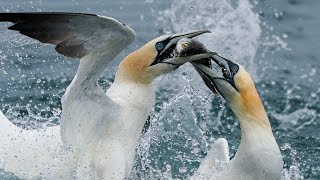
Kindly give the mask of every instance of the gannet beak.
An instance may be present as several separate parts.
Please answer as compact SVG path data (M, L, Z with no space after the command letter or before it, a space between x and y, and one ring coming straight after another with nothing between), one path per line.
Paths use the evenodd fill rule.
M187 62L190 62L198 59L207 58L213 55L211 52L206 52L202 54L198 54L190 56L179 56L178 58L178 54L176 52L176 48L177 44L181 39L186 38L193 38L202 34L206 33L210 33L210 31L206 30L199 30L197 31L193 31L191 32L174 34L167 37L166 39L156 43L156 48L158 52L158 54L155 60L151 65L152 66L158 64L165 64L177 67Z
M224 97L227 101L235 95L239 95L240 94L238 89L237 88L234 80L234 76L238 73L239 69L239 65L233 62L232 61L218 55L219 54L214 54L213 56L209 58L215 62L215 67L211 68L201 63L197 62L192 62L192 63L198 72L205 82L205 83L208 87L210 89L214 92L217 92Z

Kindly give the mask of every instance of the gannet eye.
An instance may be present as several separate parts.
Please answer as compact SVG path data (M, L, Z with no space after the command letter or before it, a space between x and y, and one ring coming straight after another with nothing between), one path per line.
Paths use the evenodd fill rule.
M163 50L164 46L164 44L160 42L158 42L158 44L157 42L155 46L158 51L159 51Z
M234 75L238 72L239 68L239 66L233 63L231 64L230 62L229 67L232 74L233 75Z

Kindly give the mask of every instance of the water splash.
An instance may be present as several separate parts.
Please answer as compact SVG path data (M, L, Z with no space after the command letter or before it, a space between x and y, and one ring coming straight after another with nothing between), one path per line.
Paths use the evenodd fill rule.
M307 108L302 108L304 109L299 109L291 113L287 114L282 114L284 113L279 114L277 113L273 113L272 116L278 120L281 124L280 123L280 128L284 130L290 128L294 129L298 131L305 127L306 126L315 125L315 120L320 117L319 116L316 111L316 110L309 109Z
M198 29L207 29L213 32L198 39L205 44L208 49L215 51L224 56L242 64L255 76L254 59L259 43L261 32L259 16L253 12L252 7L248 0L231 1L225 0L214 0L210 1L202 0L197 1L191 0L185 0L179 1L175 0L172 4L171 8L163 12L162 13L159 20L167 24L171 21L172 29L167 31L182 32Z
M132 176L136 178L149 179L186 179L196 170L200 160L204 157L204 154L221 132L226 133L234 132L239 133L236 127L238 125L234 118L230 116L230 111L222 102L220 98L215 97L207 89L198 75L190 65L185 65L169 76L162 77L156 82L159 86L158 97L155 110L149 120L149 126L142 137L138 150L136 169ZM176 0L172 2L170 8L161 12L158 20L164 28L171 24L171 29L165 29L166 32L184 32L197 29L209 29L213 33L204 35L200 39L210 50L219 52L220 54L243 64L247 67L252 74L255 74L254 61L255 54L258 47L261 30L259 24L260 22L257 14L253 12L251 4L246 0L232 1L222 0L204 1L184 0L180 1ZM237 147L231 146L232 152ZM169 100L168 104L163 102Z
M145 134L142 136L138 152L138 156L143 158L139 160L140 165L143 171L139 168L136 173L143 179L174 179L180 176L171 176L177 172L184 174L185 179L192 168L191 164L196 163L199 157L197 157L200 152L205 152L207 147L207 142L204 135L204 132L198 124L197 117L193 108L195 106L180 106L180 104L194 104L198 99L194 96L194 92L190 86L186 86L184 91L177 94L166 103L162 104L153 114L150 119L150 126ZM159 160L153 161L156 159L161 159Z
M17 106L8 108L7 112L5 114L6 117L11 120L11 122L18 126L19 127L30 129L41 129L49 126L55 126L59 123L61 111L61 109L57 108L50 109L50 106L45 109L40 109L36 107L30 107L30 105L26 105L28 106ZM48 114L45 112L51 112L52 116L44 116L41 114Z
M293 162L292 163L289 167L284 169L283 171L282 180L301 180L305 178L301 175L303 173L301 173L299 164L296 159L297 153L297 151L291 147L292 146L288 143L285 143L284 145L279 148L283 151L289 151L290 158ZM286 167L286 164L285 165Z
M139 162L143 162L139 173L151 179L177 179L184 177L182 174L191 174L193 170L197 167L199 160L203 157L201 144L211 144L215 140L212 136L221 134L225 135L231 132L233 136L237 136L238 127L237 123L221 100L216 98L211 101L212 97L211 93L207 90L199 77L190 66L187 65L182 67L174 74L158 80L161 85L160 94L157 100L157 106L150 120L149 128L141 140L139 153L144 158ZM209 1L175 0L167 10L160 12L161 16L156 17L166 17L159 20L161 27L172 26L164 31L171 32L187 31L192 29L207 28L214 32L199 39L207 45L210 49L239 62L247 67L252 74L256 74L256 70L254 56L259 45L263 47L263 51L261 57L270 52L267 48L287 49L287 43L282 39L286 39L286 35L274 35L273 27L265 23L260 21L257 15L252 9L250 2L258 3L258 1L238 0L217 0ZM277 113L271 112L272 115L280 125L280 130L290 130L303 129L309 126L313 126L316 120L320 118L319 114L315 116L314 111L319 112L320 88L316 93L310 94L310 99L305 102L298 102L299 104L308 103L308 107L303 106L296 110L290 106L296 106L296 102L289 102L290 96L285 97L286 103L285 102L286 109ZM178 151L177 156L168 153L171 159L155 162L159 158L163 158L164 154L151 148L165 144L161 141L167 137L170 142L170 136L175 134L169 129L165 127L171 126L163 123L172 120L171 124L176 123L181 124L173 126L181 128L181 132L186 134L178 134L178 136L186 136L191 139L174 145L183 147L189 145L197 148L173 149ZM29 38L21 39L21 43L18 41L24 36L18 36L8 31L2 31L9 34L4 34L1 30L0 41L5 43L10 42L10 47L20 47L26 44L35 44ZM299 163L297 161L285 168L284 179L302 179ZM194 139L184 131L182 124L185 118L191 127L191 125L199 132L204 134L205 139L205 143L200 139L198 140ZM306 81L313 84L312 79L315 79L317 70L315 66L310 72L312 78L306 77ZM12 108L12 118L19 120L20 116L15 114L20 108L24 109L25 107ZM265 35L261 34L261 28L266 28L270 30L270 34ZM183 154L184 149L192 151L193 155ZM236 150L237 144L231 141L232 145L231 150ZM5 60L9 60L3 52L3 57L0 53L0 63L2 58ZM186 80L185 74L189 74L192 78L190 81ZM38 114L29 114L37 119L42 117ZM175 161L176 165L171 165L166 162ZM172 121L173 118L178 118L179 121ZM144 0L148 3L154 1L153 0ZM168 99L171 100L167 103L162 103ZM301 114L303 121L298 119ZM272 90L277 93L282 90ZM195 104L191 104L192 101L199 102ZM311 123L302 125L305 121ZM295 159L290 155L289 160ZM9 42L11 36L14 40ZM182 110L186 108L187 114ZM278 105L273 106L276 108L282 105ZM31 11L35 11L34 8L30 8ZM260 77L254 77L256 81ZM190 93L195 95L188 97ZM314 117L314 121L308 121ZM183 160L183 166L179 161ZM319 170L312 174L318 174ZM174 172L179 175L173 176ZM2 72L0 67L0 77ZM191 106L196 107L194 110ZM168 147L164 146L159 149ZM160 121L156 120L160 117ZM27 116L26 119L31 118Z
M148 130L142 137L138 152L139 156L144 158L136 160L141 168L138 176L149 179L184 179L193 173L206 151L219 135L232 133L235 136L240 136L237 122L230 111L223 102L216 98L213 100L211 93L205 87L197 74L190 65L185 65L172 75L158 80L162 99L158 99L158 105L156 110L150 120L150 125ZM263 51L260 55L267 53L269 47L277 47L277 49L290 50L285 41L286 35L280 36L271 33L263 35L261 28L269 25L259 20L259 15L252 10L252 6L249 1L245 0L234 1L220 0L207 1L203 0L198 1L190 0L175 0L169 9L160 12L160 16L157 16L161 26L170 24L172 26L163 31L170 33L183 32L198 29L208 29L213 32L202 36L198 39L205 44L210 50L215 51L226 57L238 62L246 67L257 83L261 77L256 74L257 65L255 58L257 50L262 47ZM288 121L295 115L296 122L302 113L307 118L313 117L309 124L297 122L296 123L296 129L302 128L313 123L317 117L314 110L307 109L303 109L288 115L281 115L273 112L273 117L277 119L281 123L280 128L283 130L293 125L295 121ZM297 152L292 148L290 148L290 157L285 157L291 161L284 170L282 179L286 180L291 179L298 180L303 178L300 165L294 157ZM172 144L175 145L174 151L177 153L170 153L170 150L165 152L168 157L164 157L157 149L168 148L163 146L169 145L172 150ZM234 139L228 137L231 148L231 157L237 149L237 144ZM159 106L163 100L163 96L167 99L171 99L168 104L163 104ZM180 143L172 143L177 139L172 138L174 132L179 139ZM188 129L192 129L194 135L192 136L188 133ZM282 151L289 150L282 146ZM186 139L190 138L190 144ZM189 154L185 152L192 152Z

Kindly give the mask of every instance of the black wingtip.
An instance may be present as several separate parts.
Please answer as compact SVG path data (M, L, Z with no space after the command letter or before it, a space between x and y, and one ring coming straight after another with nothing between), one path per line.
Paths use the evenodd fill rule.
M11 21L12 17L11 19L8 13L0 13L0 22L11 22Z
M39 18L41 16L47 16L45 17L52 16L74 16L81 15L94 16L98 16L95 14L84 13L66 12L11 12L13 13L0 12L0 22L8 22L17 23L23 21L23 19L32 20L35 18Z
M14 24L13 26L10 26L6 29L11 30L17 30L14 28Z

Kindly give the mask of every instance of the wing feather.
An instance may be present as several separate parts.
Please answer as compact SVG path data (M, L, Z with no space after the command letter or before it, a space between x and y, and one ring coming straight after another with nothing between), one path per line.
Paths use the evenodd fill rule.
M41 42L56 45L56 51L65 56L75 58L81 58L88 54L93 50L102 48L112 41L121 43L123 48L130 44L135 39L135 32L128 26L110 17L99 16L94 14L76 13L52 12L39 12L37 13L0 13L0 22L10 22L15 23L7 29L18 31L22 34L37 40Z

